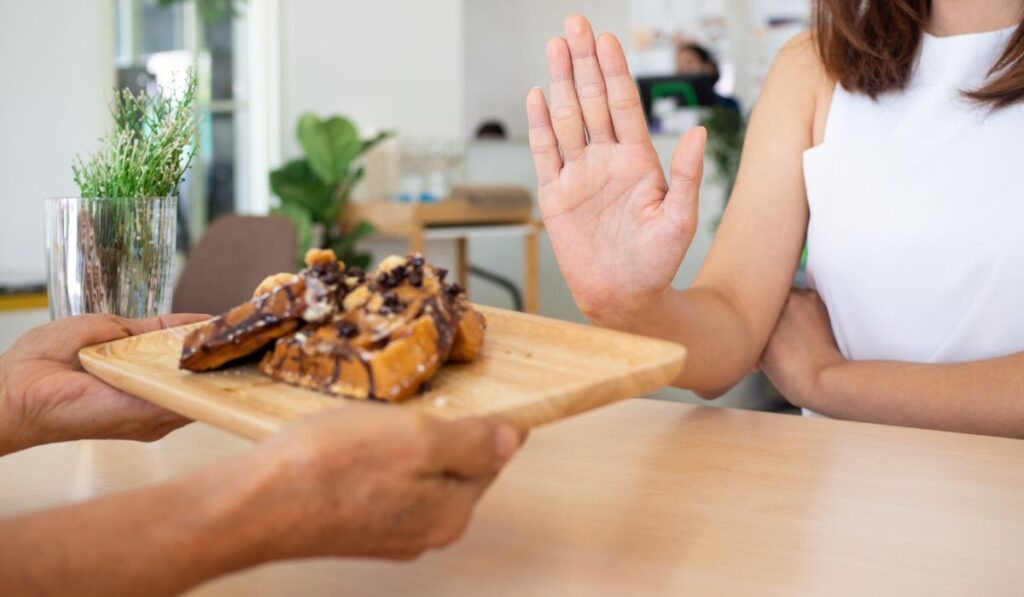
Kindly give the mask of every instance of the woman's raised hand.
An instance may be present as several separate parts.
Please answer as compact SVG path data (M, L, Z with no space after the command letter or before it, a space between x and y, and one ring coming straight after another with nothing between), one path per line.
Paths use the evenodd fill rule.
M673 156L670 179L666 180L650 138L637 88L628 69L623 50L615 36L606 33L595 39L588 20L577 15L566 19L566 38L552 38L547 47L551 92L550 109L541 89L531 90L527 102L531 147L537 172L540 207L559 264L577 304L586 315L598 323L612 325L627 320L631 311L648 308L667 292L695 233L706 131L699 127L684 134Z

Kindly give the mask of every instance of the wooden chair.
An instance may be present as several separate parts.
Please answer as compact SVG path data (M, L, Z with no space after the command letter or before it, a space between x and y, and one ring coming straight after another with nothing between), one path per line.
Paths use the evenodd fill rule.
M249 299L256 286L268 275L296 270L297 239L294 227L286 218L278 216L260 217L226 215L215 220L191 252L176 287L173 299L173 312L181 312L219 314Z

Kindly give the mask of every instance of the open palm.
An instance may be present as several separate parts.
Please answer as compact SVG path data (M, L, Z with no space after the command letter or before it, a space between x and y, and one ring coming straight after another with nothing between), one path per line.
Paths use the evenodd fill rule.
M621 46L614 36L606 33L596 40L587 19L574 15L566 20L566 37L549 41L547 55L551 79L551 108L540 89L532 90L527 100L531 148L536 164L541 211L559 264L578 305L590 318L605 318L611 311L641 307L668 289L695 233L705 131L699 127L682 136L673 159L670 180L666 180L650 138L637 89L629 72Z

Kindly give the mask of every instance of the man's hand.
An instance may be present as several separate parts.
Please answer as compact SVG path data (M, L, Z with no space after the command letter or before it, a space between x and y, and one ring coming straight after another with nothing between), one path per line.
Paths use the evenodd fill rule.
M212 578L274 560L331 556L408 559L456 540L465 529L477 501L521 443L520 434L507 423L491 418L441 422L393 405L347 403L337 410L300 420L252 449L211 467L162 484L0 521L0 583L6 594L61 595L175 595Z
M795 290L790 294L779 321L760 360L760 367L771 381L790 402L797 406L807 406L808 399L820 393L820 374L829 367L846 361L837 348L826 307L815 291Z
M426 550L450 544L463 533L476 502L522 442L521 436L511 425L495 418L440 421L391 405L357 404L299 421L259 446L241 465L243 490L231 489L236 495L250 495L255 498L237 511L245 521L258 520L267 525L260 560L323 556L374 557L409 560Z
M536 168L540 206L558 263L578 306L592 321L612 327L628 327L630 318L650 310L667 292L695 233L706 131L698 127L685 134L678 144L667 181L650 138L639 95L618 39L606 33L595 40L590 24L581 16L570 16L566 22L566 37L551 39L547 48L551 90L550 109L541 89L534 89L527 98L530 141Z
M132 320L103 315L87 315L60 320L34 329L20 338L12 348L0 358L0 455L40 444L81 439L127 439L152 441L187 423L187 419L117 390L84 372L78 359L78 351L86 346L208 319L206 315L173 315L141 320Z

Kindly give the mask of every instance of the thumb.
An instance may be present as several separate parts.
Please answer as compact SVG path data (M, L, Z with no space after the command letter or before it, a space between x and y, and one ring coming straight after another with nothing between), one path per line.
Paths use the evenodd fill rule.
M705 128L700 126L691 129L684 134L678 143L672 159L669 186L663 205L665 215L677 225L684 232L692 234L696 231L698 216L699 194L703 173L703 162L707 133Z
M522 438L518 431L504 420L495 417L458 419L453 421L439 422L435 430L435 447L432 465L433 470L465 478L494 475L510 459L520 446Z

